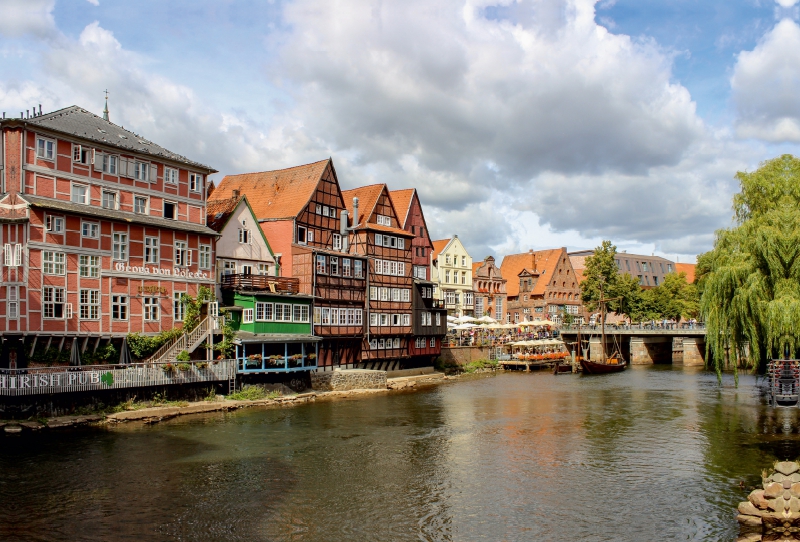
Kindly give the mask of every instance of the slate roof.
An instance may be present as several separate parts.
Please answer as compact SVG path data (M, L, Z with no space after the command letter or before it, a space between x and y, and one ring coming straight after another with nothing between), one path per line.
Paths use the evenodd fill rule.
M344 191L342 193L345 204L352 221L353 211L353 198L358 196L359 202L359 223L366 222L372 214L382 193L386 186L385 184L374 184L366 186Z
M406 227L410 212L410 207L416 189L407 189L390 191L389 194L398 215L398 220L402 228Z
M313 163L279 170L225 176L208 199L209 205L212 201L230 199L233 195L233 190L238 190L241 195L246 195L253 210L259 220L269 219L273 220L290 219L297 217L309 203L318 186L323 174L331 160L331 158Z
M190 232L214 236L218 236L217 232L203 225L128 212L108 209L93 206L74 203L67 201L41 197L28 194L20 196L33 207L73 213L86 216L116 220L122 222L132 223L163 228Z
M680 263L675 263L675 269L676 273L685 272L687 282L691 284L695 281L696 276L695 275L696 264Z
M509 297L519 296L519 282L517 278L524 269L532 273L538 272L539 276L531 295L543 295L552 277L561 257L566 254L563 248L537 251L531 251L524 253L505 256L500 266L502 276L507 279L507 293Z
M36 117L24 119L25 123L31 125L93 141L128 151L150 155L189 165L213 173L217 170L168 150L134 133L104 119L82 108L75 105Z

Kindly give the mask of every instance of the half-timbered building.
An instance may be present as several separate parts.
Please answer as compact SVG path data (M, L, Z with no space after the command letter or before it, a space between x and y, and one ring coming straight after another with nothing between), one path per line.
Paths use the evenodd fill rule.
M400 368L409 357L409 342L412 336L411 320L412 316L412 235L399 226L398 217L387 188L385 184L377 184L343 192L344 200L352 217L352 254L367 257L369 262L368 298L366 311L368 324L363 340L362 361L368 367Z
M74 106L49 113L0 121L0 173L2 180L0 207L0 247L3 253L0 292L0 333L3 345L0 367L25 367L27 358L39 349L63 349L77 340L78 350L83 353L133 332L154 333L183 324L182 294L194 295L202 284L213 288L214 239L217 233L205 226L205 183L214 169L177 154L84 109Z
M398 190L389 192L398 215L400 227L413 235L411 250L412 250L412 276L416 279L427 281L431 280L430 261L431 253L434 248L416 189Z
M314 297L312 321L314 335L322 336L317 363L323 369L338 366L351 366L360 360L364 324L364 305L367 277L367 258L349 252L347 228L343 228L342 216L345 206L332 160L326 160L281 170L226 176L209 197L210 202L229 199L235 195L246 195L260 226L271 246L282 276L296 278L299 282L299 292Z

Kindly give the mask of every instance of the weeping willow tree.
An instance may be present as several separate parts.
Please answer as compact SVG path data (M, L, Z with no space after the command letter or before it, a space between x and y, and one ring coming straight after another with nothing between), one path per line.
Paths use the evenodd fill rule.
M700 257L698 263L699 286L702 292L700 307L707 326L707 364L712 363L720 378L722 369L733 367L735 372L740 364L757 372L771 357L795 356L800 348L800 226L800 160L789 154L763 163L752 173L739 172L736 176L741 186L741 192L734 197L735 227L717 232L714 249Z

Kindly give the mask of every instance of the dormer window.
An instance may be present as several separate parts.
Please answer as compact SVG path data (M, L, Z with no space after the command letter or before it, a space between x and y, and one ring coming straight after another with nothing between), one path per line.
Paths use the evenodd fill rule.
M391 219L389 216L381 215L377 215L377 224L386 226L391 227L392 223L391 224Z

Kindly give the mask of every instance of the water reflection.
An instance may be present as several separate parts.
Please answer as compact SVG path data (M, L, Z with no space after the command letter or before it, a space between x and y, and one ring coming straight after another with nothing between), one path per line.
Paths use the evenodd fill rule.
M175 420L156 426L66 432L0 439L0 540L561 540L735 540L737 533L734 510L773 459L798 457L798 410L772 410L763 406L748 376L737 391L728 380L720 389L713 374L654 366L598 377L514 374L468 380L419 392L336 402L321 402L290 409L256 410Z

